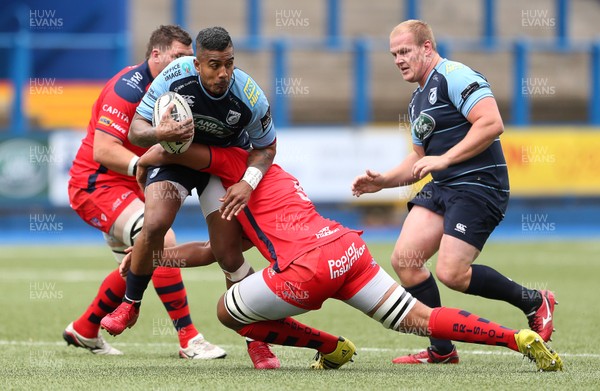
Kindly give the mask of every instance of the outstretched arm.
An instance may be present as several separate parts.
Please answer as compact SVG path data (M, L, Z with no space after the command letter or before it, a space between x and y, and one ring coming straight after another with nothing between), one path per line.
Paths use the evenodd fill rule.
M210 242L206 242L191 242L172 247L165 248L161 253L161 259L157 266L161 266L175 268L182 268L204 266L217 262L210 246ZM119 270L120 274L125 277L130 267L133 246L126 250L127 253L120 265Z
M189 242L177 246L165 248L163 252L159 266L174 268L184 268L206 266L216 262L209 240L205 242ZM129 247L126 251L127 253L121 263L119 270L121 275L125 277L130 268L131 260L131 252L134 247ZM253 245L248 239L243 239L242 244L242 250L245 251L253 247Z
M191 144L186 152L179 154L171 154L165 151L163 147L159 145L155 145L148 149L140 158L137 163L137 181L141 188L144 189L146 180L148 166L160 166L174 164L181 165L196 170L206 169L210 165L211 157L209 147L199 144Z
M421 179L413 176L412 170L413 166L424 154L422 147L414 145L414 150L397 166L382 174L368 169L365 174L358 176L354 181L351 189L354 196L358 197L363 194L368 193L374 193L383 189L409 185Z

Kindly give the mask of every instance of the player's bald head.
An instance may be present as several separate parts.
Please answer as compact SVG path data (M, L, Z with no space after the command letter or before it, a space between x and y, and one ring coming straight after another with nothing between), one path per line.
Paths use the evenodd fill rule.
M390 38L398 34L407 33L411 33L414 39L414 43L418 46L422 46L425 42L429 40L431 42L433 51L437 51L435 39L433 32L431 28L426 22L419 20L406 20L395 27L390 34Z

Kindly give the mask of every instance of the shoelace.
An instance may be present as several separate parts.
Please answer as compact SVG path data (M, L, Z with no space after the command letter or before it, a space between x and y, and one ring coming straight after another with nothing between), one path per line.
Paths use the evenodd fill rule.
M189 343L188 344L188 348L193 347L191 346L197 347L206 348L210 345L209 344L205 339L201 338L194 340Z
M274 357L273 353L269 349L267 344L254 344L254 346L250 347L251 352L260 356L259 358L260 360L273 358Z
M131 312L132 308L129 306L119 306L116 310L114 314L117 316L121 317L124 316L128 318L129 318L129 313Z

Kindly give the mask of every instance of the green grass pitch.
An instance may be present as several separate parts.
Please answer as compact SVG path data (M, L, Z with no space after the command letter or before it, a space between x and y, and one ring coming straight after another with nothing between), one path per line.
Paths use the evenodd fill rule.
M247 355L243 339L220 325L215 316L215 303L224 290L223 276L217 266L185 270L184 274L193 320L209 341L220 345L228 351L226 359L210 361L179 360L177 338L165 312L152 289L147 291L137 325L116 338L106 335L106 339L126 355L115 357L94 356L85 350L67 346L61 336L64 327L82 313L94 295L100 282L115 264L107 247L0 247L0 389L168 390L202 389L211 390L318 390L341 389L361 390L524 389L531 390L598 389L600 385L600 338L598 332L600 317L597 294L600 275L600 241L546 242L495 242L488 245L479 260L528 287L554 290L560 303L555 312L555 332L552 345L563 357L565 369L562 373L537 373L534 365L517 353L506 349L458 343L461 364L437 366L397 366L390 362L396 355L414 352L427 345L427 340L386 330L381 325L340 302L330 301L319 311L299 316L300 320L313 326L351 339L359 349L356 360L337 371L315 372L308 368L314 354L312 350L274 347L283 367L275 371L255 371ZM520 311L506 304L454 292L440 285L443 304L462 308L514 328L526 327L526 319ZM372 253L388 271L392 244L369 243ZM255 251L248 255L256 269L266 266Z

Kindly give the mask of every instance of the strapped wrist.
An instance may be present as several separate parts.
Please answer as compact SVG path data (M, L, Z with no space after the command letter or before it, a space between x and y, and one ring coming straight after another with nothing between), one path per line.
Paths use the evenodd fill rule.
M129 163L127 170L127 175L135 177L137 172L137 165L139 158L138 156L133 156Z
M255 167L248 167L242 179L242 181L246 182L251 186L253 190L255 190L261 180L263 176L262 172L257 168Z

